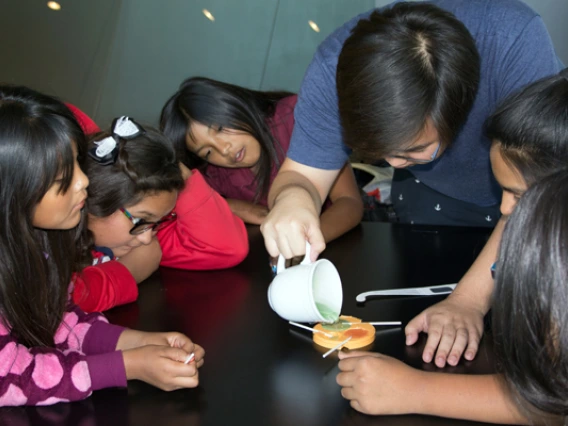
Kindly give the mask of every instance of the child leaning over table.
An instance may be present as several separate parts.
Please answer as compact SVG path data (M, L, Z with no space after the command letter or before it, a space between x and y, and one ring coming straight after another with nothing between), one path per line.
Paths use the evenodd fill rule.
M62 102L24 87L0 85L0 203L4 225L0 229L0 376L0 406L29 405L46 405L86 398L95 390L109 387L126 386L127 380L139 379L165 390L198 386L198 369L203 363L204 350L181 333L148 333L111 325L102 314L87 314L70 302L69 293L73 273L78 270L77 242L80 238L84 221L83 207L87 196L88 179L80 169L77 160L84 155L84 134L71 112ZM193 352L195 362L186 363Z
M547 177L529 189L522 197L506 224L499 251L495 279L495 292L492 307L494 347L499 375L464 375L427 372L414 369L397 360L380 354L355 351L340 354L338 382L342 387L342 395L351 401L352 408L371 414L393 414L416 413L496 423L517 424L562 424L568 413L568 326L566 312L568 301L568 207L568 171L564 170Z
M90 181L89 196L86 205L91 244L85 247L87 261L93 264L84 268L75 286L73 300L87 312L104 310L136 300L138 293L138 284L161 266L190 270L222 269L234 266L242 261L248 253L248 237L243 221L232 213L226 201L206 183L199 171L191 171L177 161L172 143L158 131L148 127L143 127L126 116L115 120L110 130L96 135L88 142L89 153L83 162L85 171Z
M505 101L490 118L486 126L487 135L494 141L491 150L491 165L496 178L503 189L501 208L504 224L512 214L518 200L525 191L549 175L568 166L568 69L559 74L531 84ZM442 406L427 400L417 408L405 404L411 402L415 403L426 396L427 392L416 394L414 401L405 397L403 401L394 396L388 401L371 393L361 397L367 391L361 383L346 387L345 396L353 401L352 405L361 411L379 413L412 412L429 413L449 417L507 423L528 421L528 415L514 405L510 396L503 389L501 376L468 376L433 374L416 371L392 359L375 354L373 359L360 352L348 355L362 357L340 366L376 385L376 390L402 386L408 382L400 378L409 371L408 380L415 375L432 380L431 385L443 384L451 395ZM564 415L568 409L563 405L552 407L533 400L539 391L532 395L526 390L532 382L515 379L513 388L526 400L542 411ZM496 331L494 336L499 358L503 364L514 360L498 349L506 342L512 342L524 353L539 361L538 354L534 354L528 341L520 337L503 339L503 334ZM497 279L493 299L493 316L499 311L501 320L494 319L494 323L504 320L502 307L509 300L500 296L503 292ZM554 383L547 383L553 376L543 376L542 386L549 386L546 398L553 399L560 395L561 388L554 388ZM526 377L541 370L530 370L524 360L514 368L527 368ZM525 297L534 298L536 294L549 294L542 291L531 291ZM523 247L522 235L514 235L519 247ZM559 370L566 367L558 357L558 364L552 364ZM555 264L550 261L548 272L553 273ZM386 364L393 364L393 369L385 373ZM416 383L409 387L410 392L417 392ZM509 327L512 331L518 324L518 318ZM338 377L338 383L348 385L344 378ZM455 395L463 395L465 399L459 402ZM539 211L547 212L539 206L532 207ZM543 213L541 219L550 217L548 213ZM542 288L546 289L546 283L537 283ZM564 207L562 198L557 209ZM510 282L503 276L503 285ZM520 258L526 257L524 247ZM500 255L499 259L502 263L506 257ZM504 239L513 240L513 234ZM506 266L503 273L512 270ZM531 208L526 201L525 209ZM509 329L503 325L500 330ZM561 191L556 196L561 199Z

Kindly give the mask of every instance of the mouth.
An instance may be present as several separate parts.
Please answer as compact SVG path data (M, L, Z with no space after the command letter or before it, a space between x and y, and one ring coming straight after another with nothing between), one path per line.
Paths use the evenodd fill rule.
M238 151L235 157L235 163L239 163L243 160L245 153L245 148L243 147L242 149Z
M86 197L72 209L75 211L80 210L85 206L86 198Z

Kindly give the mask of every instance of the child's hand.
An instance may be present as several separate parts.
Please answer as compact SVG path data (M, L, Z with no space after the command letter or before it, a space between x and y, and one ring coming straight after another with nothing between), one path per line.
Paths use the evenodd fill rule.
M339 366L340 372L337 376L336 381L342 388L341 393L343 397L350 401L350 405L356 410L366 414L385 415L404 414L418 412L414 407L418 406L417 392L420 392L419 380L422 373L393 358L381 354L359 351L352 351L346 352L340 351L338 355L340 359Z
M437 367L443 368L447 362L453 366L457 365L464 351L466 360L473 360L477 352L484 328L483 319L484 313L480 310L465 303L456 302L454 297L450 297L428 308L408 323L405 329L407 345L413 345L417 340L420 332L428 333L428 338L422 357L424 362L434 361Z
M148 345L139 348L123 351L123 356L125 367L127 380L138 379L166 391L170 391L185 388L192 388L197 386L199 382L197 364L192 362L185 364L184 362L189 354L184 349L165 346Z
M189 354L194 353L195 356L194 361L199 368L204 364L204 349L200 346L194 343L184 334L176 332L157 332L155 333L145 333L144 342L145 345L164 345L176 348L181 348Z
M135 330L127 329L120 336L116 349L126 351L124 350L134 349L149 345L169 346L169 347L182 349L188 354L195 353L194 363L199 367L203 366L204 351L202 347L193 343L188 337L181 333L175 332L146 332Z

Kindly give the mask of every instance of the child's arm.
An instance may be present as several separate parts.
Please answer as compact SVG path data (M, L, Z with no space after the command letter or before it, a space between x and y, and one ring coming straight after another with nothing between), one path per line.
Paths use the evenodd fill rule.
M228 268L240 263L246 256L248 252L248 238L245 226L241 219L232 213L226 201L207 184L200 172L194 170L191 176L186 182L186 187L179 195L175 210L178 216L176 220L158 232L157 236L162 249L162 258L161 265L174 268L199 270Z
M38 347L28 348L18 343L4 326L0 326L0 393L0 406L29 405L48 405L63 401L70 401L83 399L90 395L93 390L126 385L126 378L122 352L114 350L118 337L123 329L106 323L103 317L98 314L85 315L75 308L65 313L63 321L54 338L56 347ZM96 350L86 354L81 349L88 349L89 341L96 344Z
M329 199L333 204L321 214L320 219L321 229L326 243L342 235L360 223L363 216L363 202L358 188L355 179L351 166L348 162L342 169L330 190Z
M351 407L364 413L377 415L406 414L420 414L492 423L515 424L529 424L529 420L522 415L513 401L501 377L497 375L467 375L426 372L414 369L395 359L380 354L357 351L346 353L340 352L339 372L337 382L342 388L342 396L351 401Z
M498 223L482 251L468 271L460 281L453 293L444 300L430 307L409 322L405 330L406 336L406 345L413 345L417 340L420 332L428 332L428 339L423 354L423 361L428 362L434 360L438 367L443 367L447 361L451 365L457 365L465 349L465 358L470 361L475 357L483 331L483 318L489 309L494 286L493 279L491 275L491 266L495 261L505 222L503 217Z
M132 302L136 300L138 296L138 286L136 281L132 274L127 267L117 260L111 260L106 262L84 268L82 272L76 278L72 294L73 302L86 312L98 312L106 310L116 306Z
M248 201L241 200L235 199L226 199L227 202L233 213L244 221L244 222L249 224L260 225L267 215L268 213L268 208L262 205L253 203Z

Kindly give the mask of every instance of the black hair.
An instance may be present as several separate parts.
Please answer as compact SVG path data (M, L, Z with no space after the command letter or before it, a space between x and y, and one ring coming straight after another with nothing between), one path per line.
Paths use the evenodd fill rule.
M90 181L89 188L89 196L86 203L88 213L97 217L106 217L112 215L120 208L138 203L146 196L163 191L180 191L184 186L184 182L173 145L170 140L156 130L145 126L145 133L128 140L118 138L118 156L115 164L103 165L90 156L86 156L85 171ZM110 131L95 134L89 141L88 149L96 147L95 143L111 135Z
M492 317L495 352L499 370L504 376L514 395L522 398L518 403L520 410L531 413L525 401L538 411L563 416L568 414L568 285L568 172L566 168L536 183L524 194L506 224L499 251L496 270Z
M372 160L384 158L396 151L403 150L422 132L429 118L438 132L442 146L448 146L453 140L466 119L475 99L480 77L480 59L474 40L468 30L454 15L431 4L408 2L400 2L389 8L375 11L366 19L360 19L343 45L338 61L336 79L339 113L343 130L344 142L364 159Z
M79 267L76 249L82 228L83 218L78 227L70 230L50 230L34 228L33 218L37 205L60 175L59 192L64 193L69 189L73 179L75 163L74 144L80 156L85 154L85 143L83 131L68 108L58 100L25 87L1 84L0 89L0 207L2 211L0 233L0 310L4 324L21 343L27 346L54 346L54 335L62 320L68 301L68 290L73 272Z
M500 151L504 160L519 171L528 187L552 172L568 166L568 68L558 74L536 81L507 98L487 120L485 126L486 135L495 142L499 144Z
M270 186L270 175L273 164L279 166L278 154L283 154L282 148L273 137L267 121L273 117L277 101L293 94L288 92L262 92L202 77L194 77L185 80L180 86L179 90L168 100L161 112L160 128L174 143L180 159L190 168L203 166L206 162L186 149L186 137L192 123L197 122L206 126L227 128L242 131L250 134L258 141L261 147L261 151L257 176L259 183L255 197L255 201L262 195L266 195Z

